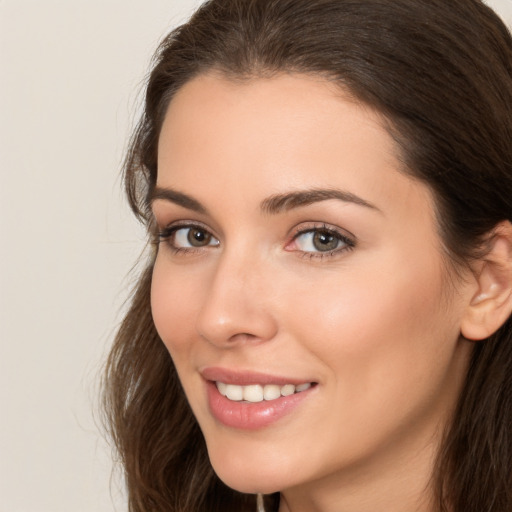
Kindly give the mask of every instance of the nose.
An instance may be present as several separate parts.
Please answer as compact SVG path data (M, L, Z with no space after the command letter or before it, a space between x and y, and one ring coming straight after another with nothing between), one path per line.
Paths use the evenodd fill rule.
M226 253L220 256L212 273L206 293L197 318L196 328L202 338L215 345L222 348L230 348L240 343L269 341L277 334L278 326L272 304L272 277L263 263L256 262L254 258L245 258L241 255L234 253L230 254Z

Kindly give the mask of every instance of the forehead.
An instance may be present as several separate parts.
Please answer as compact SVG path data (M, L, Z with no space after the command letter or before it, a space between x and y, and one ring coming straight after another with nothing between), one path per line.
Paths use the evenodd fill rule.
M215 142L211 128L216 127L215 133L222 135L218 130L222 125L230 129L229 120L237 121L241 135L252 135L252 139L263 141L265 136L283 135L276 142L283 143L283 137L292 141L303 135L312 136L319 126L324 130L339 131L343 124L346 128L345 138L356 129L374 130L374 136L381 132L382 149L394 153L396 149L384 128L385 121L381 115L357 100L348 92L319 75L281 74L266 78L252 78L240 80L232 80L217 73L201 74L182 86L173 97L165 117L160 140L166 141L167 136L175 137L188 128L194 129L196 141L207 147L209 142ZM204 139L200 138L205 132L209 136ZM289 137L291 131L296 135L293 139ZM199 123L203 130L197 131ZM179 123L178 130L172 130Z
M427 187L401 172L401 165L397 147L385 127L385 120L377 112L358 102L339 87L323 78L306 75L280 75L270 78L258 78L242 81L233 81L215 74L204 74L190 81L179 90L169 105L160 135L158 157L158 185L189 191L203 199L215 193L232 202L229 191L242 193L245 202L253 198L259 202L265 196L295 188L341 188L362 197L375 204L387 202L389 206L411 198L411 188L430 199Z

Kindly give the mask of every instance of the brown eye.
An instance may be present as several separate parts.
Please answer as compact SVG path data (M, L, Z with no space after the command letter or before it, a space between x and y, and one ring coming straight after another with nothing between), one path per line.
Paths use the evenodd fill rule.
M346 250L354 248L356 242L337 230L320 227L305 230L296 235L293 241L292 249L307 254L312 257L319 256L333 256Z
M212 235L206 231L202 229L198 228L188 228L187 240L189 244L193 247L201 247L209 245L212 239Z
M312 244L315 249L321 252L333 251L333 250L337 249L340 244L340 239L331 233L324 231L316 231L313 235L312 240Z
M182 227L170 227L159 234L160 241L166 241L173 248L177 250L197 249L209 246L218 246L219 242L209 231L199 226L184 226Z

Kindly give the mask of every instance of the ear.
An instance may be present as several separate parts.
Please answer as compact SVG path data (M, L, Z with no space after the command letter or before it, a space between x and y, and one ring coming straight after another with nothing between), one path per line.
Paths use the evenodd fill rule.
M497 225L495 229L490 233L488 251L477 264L474 276L476 281L476 291L473 295L461 322L461 334L468 340L482 340L487 338L499 329L512 313L512 224L506 220Z

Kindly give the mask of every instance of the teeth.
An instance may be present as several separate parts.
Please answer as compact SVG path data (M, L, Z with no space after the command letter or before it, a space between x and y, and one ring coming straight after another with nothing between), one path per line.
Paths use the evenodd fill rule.
M229 384L230 385L226 385L226 390L225 388L226 393L225 396L229 399L235 401L241 401L243 398L243 387Z
M281 387L281 395L283 396L287 396L291 395L295 393L295 386L290 384L288 384Z
M243 391L243 396L244 400L251 402L261 402L264 397L263 390L262 386L258 385L251 385L242 387Z
M289 396L293 394L307 390L311 387L311 383L304 383L296 386L291 384L287 384L283 386L270 384L264 386L256 384L252 385L242 386L231 384L227 384L220 382L216 382L217 388L222 395L233 401L240 401L244 400L248 402L256 403L265 400L274 400L282 396Z
M227 386L226 384L221 382L217 382L217 387L220 393L224 396L226 396L226 390Z
M263 393L265 401L266 400L273 400L279 398L281 395L281 390L280 386L276 385L265 385L263 389Z

